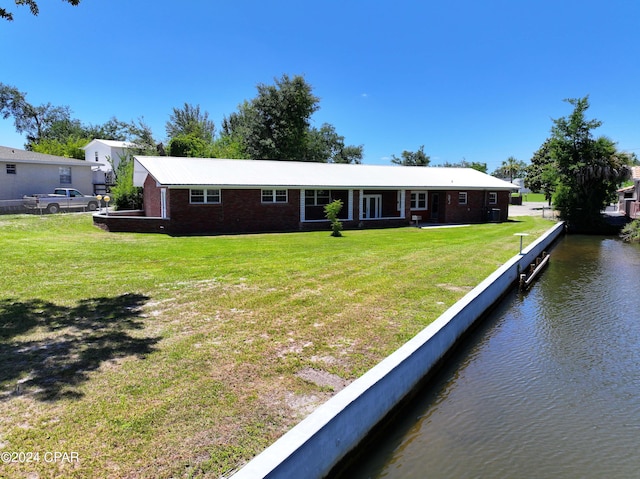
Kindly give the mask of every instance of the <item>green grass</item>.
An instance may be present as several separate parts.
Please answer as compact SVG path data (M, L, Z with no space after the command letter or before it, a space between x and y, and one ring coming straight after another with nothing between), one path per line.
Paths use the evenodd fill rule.
M346 231L342 238L332 238L327 232L199 237L106 233L91 225L91 217L83 214L0 216L0 274L3 286L0 304L0 451L77 451L81 462L73 464L40 463L0 465L0 477L25 477L30 471L42 477L109 477L113 478L216 477L236 468L271 443L334 393L332 380L352 381L408 340L520 249L516 232L528 232L527 243L552 225L547 220L526 216L510 222L445 229L397 229ZM313 371L329 382L305 380L300 372Z
M546 202L546 201L544 193L525 193L521 196L523 196L523 201L524 203L529 202Z

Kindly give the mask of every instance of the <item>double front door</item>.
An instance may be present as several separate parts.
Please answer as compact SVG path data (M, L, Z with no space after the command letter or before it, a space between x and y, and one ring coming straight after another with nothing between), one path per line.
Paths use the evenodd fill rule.
M382 217L382 195L378 194L366 194L362 196L362 219L373 219Z

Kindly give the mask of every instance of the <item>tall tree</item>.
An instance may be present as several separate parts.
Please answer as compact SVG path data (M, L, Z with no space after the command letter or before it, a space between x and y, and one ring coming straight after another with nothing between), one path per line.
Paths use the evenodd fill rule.
M146 155L158 155L163 156L163 145L155 140L151 128L147 125L142 117L136 121L132 121L128 126L128 140L135 146L131 149L135 154Z
M213 140L215 129L214 121L209 120L208 112L201 112L199 105L194 106L186 102L182 108L174 108L169 120L165 124L167 136L171 139L176 137L191 136L202 139L205 143L210 144Z
M210 147L210 143L208 143L200 137L195 134L184 134L173 137L169 142L167 148L167 152L169 156L180 157L206 157L211 156L208 154Z
M407 150L403 151L400 158L399 158L392 154L391 162L394 164L406 166L428 166L430 162L430 157L424 153L424 144L417 151L413 152Z
M69 126L73 123L70 114L69 107L65 106L57 107L53 106L49 103L38 106L31 105L26 99L26 94L11 86L0 83L0 113L3 119L7 119L12 116L17 133L25 133L28 143L37 143L53 125L58 123Z
M546 139L539 149L534 153L530 163L527 167L525 178L524 186L535 192L543 192L546 200L551 204L553 195L555 191L558 179L558 174L554 160L551 156L550 145L550 139Z
M360 164L363 156L363 146L345 146L344 137L338 134L333 126L325 122L320 129L311 128L308 133L308 140L306 161L337 163L351 163Z
M215 151L220 144L226 152L244 158L287 160L340 163L360 163L363 156L363 146L345 145L343 136L339 135L331 124L325 123L318 129L311 127L311 117L319 108L319 98L313 95L311 86L300 76L289 77L286 73L272 85L258 84L256 97L239 105L238 110L223 119L221 136L214 146Z
M71 112L68 106L54 106L49 103L38 106L33 105L26 100L26 94L20 91L15 87L0 83L0 116L4 119L13 118L16 131L26 136L26 149L56 155L64 152L66 156L84 159L84 155L80 148L95 138L115 140L130 141L136 145L136 153L157 154L157 146L150 129L141 119L129 123L121 121L113 117L103 124L93 125L86 125L79 120L71 117Z
M502 162L501 166L496 169L491 175L502 178L508 178L511 183L516 178L520 178L526 175L526 170L527 166L525 162L521 160L517 160L515 157L511 156Z
M224 134L241 139L245 151L249 157L257 159L302 160L308 158L310 118L318 108L319 98L313 95L311 86L300 76L289 77L286 73L272 85L261 84L257 86L258 94L255 98L240 105L238 111L223 120Z
M38 3L34 0L15 0L15 5L27 5L29 8L31 13L36 17L39 13ZM4 8L0 8L0 17L9 21L13 21L13 14ZM80 0L62 0L76 7L80 2Z
M594 230L601 226L601 210L610 202L618 186L631 175L627 157L617 152L613 141L603 136L595 138L591 131L601 126L602 122L598 120L587 120L584 115L589 106L588 96L583 98L565 100L575 108L571 115L554 120L549 141L549 154L557 171L557 184L553 201L560 214L561 219L566 220L570 228L580 231Z

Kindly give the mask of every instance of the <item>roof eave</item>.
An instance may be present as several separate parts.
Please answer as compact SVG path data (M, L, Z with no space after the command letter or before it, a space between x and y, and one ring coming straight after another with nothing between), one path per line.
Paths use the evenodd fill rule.
M275 189L312 189L373 190L385 190L389 191L402 190L419 190L442 191L456 191L460 190L471 191L513 191L519 188L494 186L468 186L462 185L440 186L416 185L411 186L389 185L306 185L280 184L185 184L165 183L159 182L159 186L174 189L214 188L227 189L262 189L266 188Z

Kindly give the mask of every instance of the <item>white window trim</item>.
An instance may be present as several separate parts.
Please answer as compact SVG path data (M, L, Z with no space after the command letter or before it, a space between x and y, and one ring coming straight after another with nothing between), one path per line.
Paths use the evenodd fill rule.
M273 189L261 189L261 204L288 204L288 189L279 189L275 188ZM285 191L285 201L277 201L277 191ZM265 201L265 196L267 196L266 192L270 192L271 197L271 201Z
M428 191L426 190L415 190L417 191L412 191L411 194L412 200L411 198L410 206L411 210L428 210ZM424 195L424 200L425 206L423 207L419 207L418 204L419 202L418 195ZM413 204L413 195L416 195L416 206L414 209Z
M325 189L308 189L302 191L305 196L305 204L309 206L324 206L331 202L331 190ZM323 197L321 198L326 198L327 202L325 203L318 203L318 191L325 191L329 193L328 198ZM307 192L313 192L313 201L307 204Z
M201 205L222 204L222 193L221 189L217 188L194 188L189 190L189 203L192 205ZM203 191L203 202L196 202L192 201L193 195L193 191ZM217 192L218 200L216 201L208 201L209 191L213 192ZM211 196L216 196L216 193L212 193Z
M329 220L325 218L321 219L313 220L307 220L305 215L306 199L306 190L302 188L300 196L300 221L306 223L317 223L328 222ZM353 221L354 202L353 201L354 197L353 190L348 190L347 204L342 206L347 208L347 218L339 220L343 221Z
M494 205L498 203L498 196L497 192L489 192L488 195L488 203L492 205ZM493 201L492 199L493 197Z
M468 197L467 192L463 192L461 191L459 192L458 193L458 204L461 205L466 205L468 202Z

